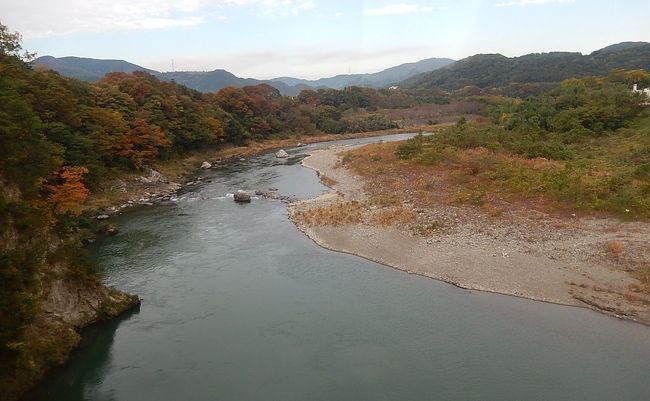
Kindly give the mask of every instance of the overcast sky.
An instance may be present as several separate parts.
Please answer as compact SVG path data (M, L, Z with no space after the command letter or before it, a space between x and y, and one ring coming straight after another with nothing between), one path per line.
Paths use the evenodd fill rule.
M433 57L447 57L457 59L478 53L499 53L509 56L557 50L589 53L610 44L626 41L650 41L650 0L396 0L373 1L337 0L0 0L0 22L23 35L24 48L42 55L123 59L148 68L165 71L172 70L172 59L176 70L209 70L223 68L243 77L268 78L285 75L303 78L316 78L345 73L373 72L402 63Z

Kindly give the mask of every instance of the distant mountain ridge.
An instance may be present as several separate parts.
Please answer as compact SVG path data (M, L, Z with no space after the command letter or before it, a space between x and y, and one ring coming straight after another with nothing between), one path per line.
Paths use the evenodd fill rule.
M144 71L156 75L160 74L159 72L136 65L123 60L104 60L89 58L76 57L72 56L56 58L51 56L43 56L35 59L31 64L45 67L56 71L65 76L72 77L87 81L96 81L108 73L113 72L125 72L130 73L136 71Z
M156 76L163 80L172 81L203 92L213 92L227 86L239 87L266 83L278 89L282 94L294 96L304 89L331 88L338 89L354 85L381 88L405 79L422 72L432 71L453 62L451 59L436 58L423 60L413 63L408 63L393 67L376 73L340 75L333 77L316 80L308 80L286 77L269 80L259 80L251 78L241 78L223 69L205 72L201 71L160 72L142 67L122 60L104 60L76 57L65 57L57 58L50 56L43 56L34 60L32 64L36 66L42 66L56 71L65 76L72 77L92 82L100 79L109 72L123 72L144 71Z
M240 87L265 83L275 87L283 94L294 96L304 89L330 88L339 89L349 86L365 86L379 88L395 84L408 89L424 89L455 90L470 86L482 88L502 87L517 83L555 83L571 77L580 77L590 75L607 75L613 68L650 70L650 42L622 42L601 49L586 55L576 52L562 52L534 53L518 57L507 57L500 54L479 54L457 61L441 58L433 58L400 65L376 73L364 74L347 74L315 80L307 80L289 77L282 77L269 80L260 80L249 78L241 78L223 69L205 72L194 72L188 71L163 73L138 66L122 60L102 60L74 57L53 58L49 56L41 57L33 61L33 65L41 65L59 72L63 75L90 81L97 81L108 72L115 71L124 72L145 71L167 81L172 81L203 92L214 92L226 86Z
M436 70L454 62L454 60L446 58L431 58L412 63L407 63L386 69L376 73L354 74L347 74L313 80L308 80L285 77L272 79L273 82L284 82L285 84L294 86L300 84L306 85L317 88L324 87L339 89L349 86L365 86L377 88L381 88L404 80L417 74Z
M595 51L588 55L575 52L534 53L518 57L507 57L500 54L480 54L471 56L434 71L420 74L402 81L400 85L406 88L455 90L468 86L474 86L482 88L501 87L514 83L547 83L558 82L568 78L592 75L606 75L614 68L629 69L644 69L650 71L650 42L623 42Z

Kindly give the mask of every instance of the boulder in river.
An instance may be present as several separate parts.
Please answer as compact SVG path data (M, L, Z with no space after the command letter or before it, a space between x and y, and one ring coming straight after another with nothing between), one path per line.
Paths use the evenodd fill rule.
M110 218L110 216L106 214L101 214L95 217L97 218L95 219L100 220L106 220Z
M276 158L288 158L289 156L289 154L284 150L282 149L275 153Z
M246 191L239 190L234 193L233 197L235 202L242 203L247 203L251 202L251 197L250 193Z
M206 161L204 161L201 165L201 169L210 169L212 166L212 164Z

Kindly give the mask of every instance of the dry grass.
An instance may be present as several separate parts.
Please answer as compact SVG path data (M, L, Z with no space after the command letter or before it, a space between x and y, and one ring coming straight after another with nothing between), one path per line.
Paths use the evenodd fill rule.
M370 197L368 201L370 205L385 207L396 206L401 204L401 198L395 194L378 194Z
M338 184L338 181L324 174L322 174L318 173L321 183L326 186L331 188L337 184Z
M403 225L411 223L415 220L415 214L412 210L404 208L400 206L401 207L397 207L379 210L375 212L371 215L371 222L379 226L386 227L390 226Z
M615 241L610 241L605 244L605 246L607 253L610 257L618 259L623 253L625 249L625 245L621 242Z
M307 210L297 211L294 215L295 219L303 223L313 226L340 226L358 224L363 220L363 207L359 202L355 201L341 203L336 203Z
M646 294L650 294L650 264L638 269L633 273L635 277L639 280L640 284L638 286L634 286L634 289L638 291Z

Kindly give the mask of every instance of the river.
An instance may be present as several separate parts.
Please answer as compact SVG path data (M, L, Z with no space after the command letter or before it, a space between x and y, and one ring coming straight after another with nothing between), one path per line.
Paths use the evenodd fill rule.
M344 401L417 400L538 401L637 401L650 399L650 328L587 310L461 289L433 280L400 272L357 257L321 249L297 230L289 220L284 202L255 198L251 204L237 204L227 195L235 190L277 188L282 195L309 198L324 191L314 172L297 164L301 154L323 144L288 150L292 157L287 163L267 154L203 172L203 183L180 194L177 201L127 214L116 219L121 233L102 242L92 251L104 270L106 283L142 297L142 308L111 322L85 329L82 346L65 366L52 374L28 397L33 401L217 401ZM342 141L353 144L382 138Z

